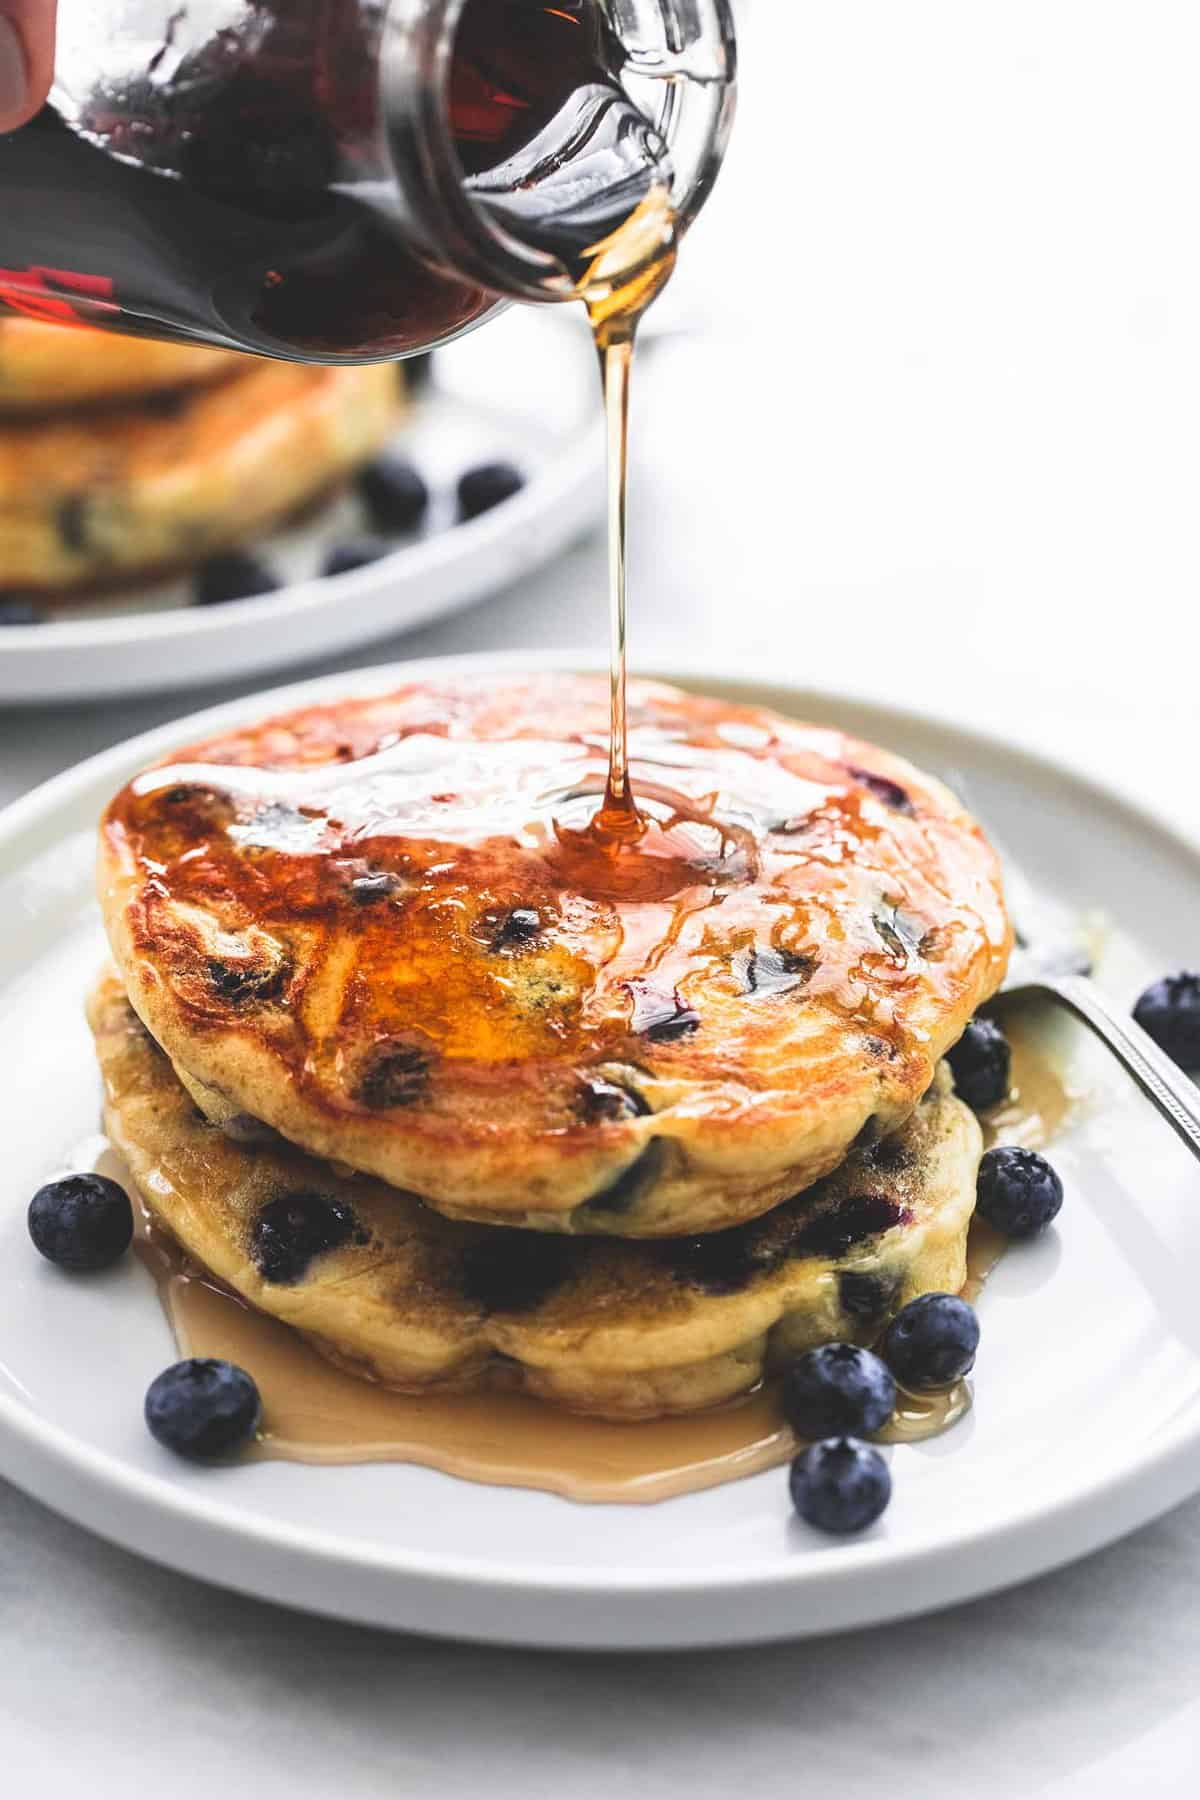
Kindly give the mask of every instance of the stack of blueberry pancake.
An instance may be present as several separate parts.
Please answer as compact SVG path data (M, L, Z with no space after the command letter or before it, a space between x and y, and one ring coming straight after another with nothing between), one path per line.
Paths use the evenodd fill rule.
M403 397L398 375L391 367L317 368L265 361L208 348L119 337L54 323L52 317L0 319L0 595L71 594L192 567L244 545L333 490L379 451L395 429Z
M1011 940L995 855L947 788L883 749L763 710L641 682L630 687L630 755L641 823L618 834L604 827L609 686L588 677L423 683L292 712L196 744L133 780L111 803L101 826L99 889L113 960L90 1000L110 1132L157 1224L217 1280L351 1370L406 1391L500 1385L610 1419L645 1419L727 1403L815 1344L872 1344L918 1295L959 1292L982 1145L976 1116L956 1095L945 1057L1004 976Z

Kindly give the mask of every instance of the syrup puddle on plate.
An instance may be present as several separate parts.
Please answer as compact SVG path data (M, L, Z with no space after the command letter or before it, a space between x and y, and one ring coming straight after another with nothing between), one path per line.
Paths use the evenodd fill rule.
M250 1457L318 1464L394 1462L423 1465L476 1482L549 1491L577 1501L645 1504L720 1485L788 1462L798 1442L780 1414L776 1389L769 1384L743 1399L699 1414L623 1424L579 1416L511 1390L406 1395L350 1374L331 1363L292 1329L256 1311L194 1268L138 1207L137 1253L155 1282L181 1354L225 1358L249 1370L263 1395L264 1424ZM1017 1029L1013 1031L1014 1098L987 1122L987 1141L1039 1143L1068 1120L1076 1099L1049 1061ZM950 1429L972 1406L971 1383L964 1381L943 1392L921 1396L902 1393L895 1418L878 1440L886 1444L917 1443ZM1000 1234L976 1218L968 1239L966 1298L975 1302L1007 1246ZM137 1194L121 1160L107 1149L98 1166Z
M1042 1010L1037 1003L1020 1002L1010 1004L999 1017L1012 1049L1012 1087L1009 1100L988 1112L983 1118L985 1148L1003 1144L1042 1150L1069 1124L1086 1103L1086 1097L1071 1085L1052 1056L1036 1039L1035 1021Z

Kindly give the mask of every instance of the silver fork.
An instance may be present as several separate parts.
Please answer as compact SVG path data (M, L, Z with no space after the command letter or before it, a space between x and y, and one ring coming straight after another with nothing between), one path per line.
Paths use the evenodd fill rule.
M1133 1018L1118 1011L1091 978L1092 956L1079 934L1078 922L1040 898L1018 867L1005 857L1005 890L1018 941L1001 994L1039 993L1058 1001L1097 1034L1196 1157L1200 1158L1200 1091Z

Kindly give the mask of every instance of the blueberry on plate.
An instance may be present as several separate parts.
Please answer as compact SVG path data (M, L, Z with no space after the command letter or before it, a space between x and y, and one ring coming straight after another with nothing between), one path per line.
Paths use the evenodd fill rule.
M382 457L363 470L358 479L359 492L374 525L381 530L399 532L412 531L420 522L429 507L430 491L424 479L412 463L400 458Z
M261 1400L256 1383L242 1368L221 1359L190 1358L168 1367L151 1384L146 1395L144 1411L148 1431L162 1446L191 1461L206 1462L226 1457L245 1446L255 1436L261 1416Z
M892 1320L882 1343L882 1355L899 1384L913 1392L934 1391L951 1386L972 1369L980 1335L978 1319L973 1307L955 1295L930 1292L909 1302Z
M1200 973L1184 971L1159 979L1144 991L1134 1009L1134 1019L1181 1069L1200 1074Z
M477 466L465 471L458 484L458 500L460 516L465 520L472 519L490 510L519 492L525 484L525 476L511 463L498 461Z
M28 1210L28 1229L34 1245L43 1256L60 1267L76 1272L93 1272L112 1265L126 1252L132 1240L134 1223L130 1197L118 1183L93 1172L71 1176L48 1183L36 1192Z
M0 627L10 627L36 625L45 623L45 613L31 601L15 595L5 595L0 592Z
M815 1440L843 1435L868 1436L882 1429L895 1409L896 1389L892 1374L880 1358L868 1350L847 1343L835 1342L808 1350L789 1366L782 1384L782 1404L786 1418L800 1437Z
M947 1054L957 1094L972 1110L981 1111L998 1104L1009 1095L1011 1076L1011 1050L1006 1038L998 1025L989 1018L976 1018L969 1023L958 1042Z
M338 576L373 564L390 554L393 547L386 539L375 536L367 536L334 545L328 552L322 565L321 574L326 577Z
M1054 1168L1037 1152L1023 1147L1005 1146L987 1151L980 1162L977 1190L977 1211L994 1228L1010 1238L1027 1240L1044 1230L1059 1213L1063 1199L1062 1182Z
M792 1501L798 1515L808 1524L829 1534L846 1535L864 1530L882 1515L891 1497L892 1485L889 1466L878 1450L851 1437L832 1437L809 1447L795 1458L790 1469L789 1485Z
M197 570L193 582L192 602L199 606L219 605L246 598L257 597L276 591L280 584L270 570L258 559L244 552L233 551L212 557Z

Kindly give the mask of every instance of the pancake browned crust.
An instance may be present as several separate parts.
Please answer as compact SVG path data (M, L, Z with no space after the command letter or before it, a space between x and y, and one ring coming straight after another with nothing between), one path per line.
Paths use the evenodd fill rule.
M873 746L765 712L642 682L631 687L632 768L645 807L665 820L636 853L597 845L584 829L603 778L608 689L599 679L560 676L409 688L309 709L198 745L133 783L111 803L101 831L100 889L109 938L132 1003L209 1111L263 1119L302 1147L415 1192L449 1215L558 1231L653 1237L716 1229L758 1215L830 1172L857 1138L894 1131L929 1086L937 1061L1002 978L1010 943L996 859L974 823L942 785Z
M0 587L53 590L108 583L150 571L180 567L250 539L342 480L383 446L398 421L400 388L388 367L314 369L246 360L245 371L229 381L179 394L166 409L157 404L39 422L0 422Z
M204 385L253 367L251 360L234 352L144 338L123 337L105 332L23 318L0 318L0 416L54 413Z
M951 1094L945 1071L896 1137L852 1153L840 1170L802 1198L730 1233L648 1244L540 1237L443 1220L413 1198L372 1179L342 1175L285 1145L241 1147L199 1113L130 1009L116 979L107 978L92 997L90 1013L106 1088L106 1126L154 1217L206 1269L255 1306L297 1328L341 1364L399 1387L515 1385L578 1410L613 1417L645 1417L706 1407L753 1389L773 1361L821 1341L872 1341L895 1310L920 1292L960 1289L982 1137L975 1117Z

